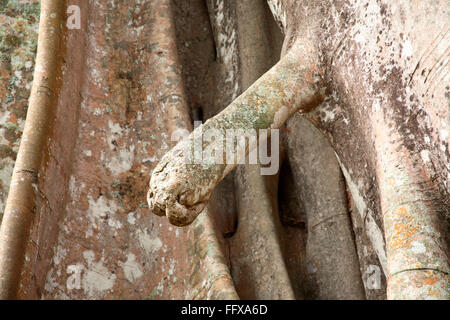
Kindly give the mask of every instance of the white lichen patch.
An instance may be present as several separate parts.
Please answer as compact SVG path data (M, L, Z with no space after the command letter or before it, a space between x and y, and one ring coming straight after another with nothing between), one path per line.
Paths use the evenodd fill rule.
M64 239L61 232L58 237L58 244L53 248L53 252L52 267L48 272L46 276L45 289L46 293L43 295L48 294L53 297L59 299L66 299L68 298L64 291L63 287L58 281L58 280L62 273L61 271L61 267L67 255L67 250L60 244Z
M84 150L83 152L86 157L91 157L92 155L92 151L90 150Z
M443 141L448 142L448 135L449 137L448 130L446 129L441 129L440 132L440 137Z
M136 223L136 219L134 215L134 212L129 212L128 215L127 220L129 224L134 225Z
M72 199L78 199L81 193L81 192L85 187L85 183L83 182L82 181L79 185L77 181L76 182L76 177L73 175L71 175L69 181L69 191Z
M402 58L407 58L413 55L413 48L410 40L406 40L405 42L404 40L402 51Z
M111 289L113 288L116 279L116 275L109 271L107 267L104 264L104 260L103 256L99 261L96 261L95 254L92 250L88 250L83 252L83 256L87 264L81 273L81 287L85 294L89 297L98 297L107 293Z
M134 154L135 146L131 145L128 150L128 148L122 149L116 154L110 158L105 161L105 165L110 171L113 176L117 176L122 173L127 172L131 169L134 159Z
M430 162L430 154L428 150L422 150L420 153L421 157L424 162Z
M97 200L94 200L91 195L88 195L89 208L87 212L89 216L95 217L96 219L100 218L104 218L108 217L109 214L113 214L117 209L117 207L114 201L108 199L104 196L100 196Z
M142 160L142 163L151 162L149 163L154 163L159 161L158 157L154 156L150 158L146 158Z
M53 274L53 269L52 269L48 272L47 276L44 288L45 288L46 293L50 294L54 294L54 298L59 299L68 299L68 297L64 292L63 288L62 287L57 281ZM44 292L44 296L45 298L45 294Z
M120 124L114 123L109 119L108 124L107 136L106 141L111 151L108 156L105 156L104 153L101 153L100 161L105 163L106 168L108 168L112 175L116 176L120 174L128 171L131 169L134 159L135 145L130 145L123 147L118 150L117 141L119 139L124 135L128 135L129 130L121 128Z
M121 222L110 218L109 220L108 218L108 226L109 226L113 228L118 229L122 228L122 224Z
M63 247L60 245L59 244L56 250L56 253L54 254L53 259L54 264L58 265L63 262L67 254L67 250Z
M363 187L363 183L360 179L357 184L353 182L349 173L340 161L338 156L336 155L348 186L357 209L361 217L364 222L366 232L371 242L380 262L382 268L385 274L387 274L387 257L385 247L385 243L383 234L381 230L375 221L373 217L373 213L368 207L363 196L362 196L360 191Z
M153 232L149 234L147 229L144 230L146 231L139 230L136 232L138 240L140 245L148 255L156 252L160 250L162 247L162 243L160 239L157 235L157 231Z
M88 194L88 199L89 207L87 211L87 216L93 227L98 228L106 223L109 228L117 229L121 229L123 225L120 221L116 219L117 213L122 209L116 204L115 200L111 200L102 195L95 201L92 196ZM93 230L88 230L91 235Z
M123 263L124 262L119 262L119 265L123 270L125 277L129 282L133 283L143 275L143 273L140 264L136 261L136 257L133 253L129 253L127 257L127 261Z
M324 122L333 121L335 118L336 114L335 110L331 109L331 110L326 109L322 110L324 111L325 115L322 119Z
M10 184L14 166L14 160L9 157L5 157L7 158L0 159L0 181L2 185L3 191L3 192L7 193L9 189ZM1 199L0 197L0 212L4 213L4 209L6 202L6 197L4 197L4 202L2 197Z
M169 276L173 276L174 274L175 269L177 262L175 259L171 259L171 262L169 266L168 274Z
M411 244L412 248L411 249L413 253L418 254L422 254L426 252L426 248L424 244L420 242L416 241L413 241Z
M121 128L120 124L114 123L110 120L108 122L108 127L110 134L109 136L119 137L123 135L124 130Z

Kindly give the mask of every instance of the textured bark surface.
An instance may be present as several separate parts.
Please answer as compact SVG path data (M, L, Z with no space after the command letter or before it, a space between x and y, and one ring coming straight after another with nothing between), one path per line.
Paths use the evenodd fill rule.
M448 5L444 1L393 3L385 1L337 1L327 7L318 1L302 7L291 1L275 1L287 17L286 28L289 35L308 33L319 41L323 59L327 66L331 94L324 104L312 113L311 119L330 139L339 159L356 207L363 217L365 232L371 241L388 280L388 298L418 298L429 297L448 298L448 289L442 286L448 279L447 241L449 205L449 172L448 127L449 123L448 78ZM414 279L421 269L427 275L429 270L438 272L424 282L394 280L399 271L405 275L410 272ZM416 288L403 296L397 293L409 286ZM383 231L387 234L384 241Z
M448 14L443 3L435 2L423 4L421 9L433 13L436 38L432 41L423 37L427 18L416 24L418 9L413 3L395 5L390 3L371 1L363 2L339 1L330 6L318 1L301 5L293 1L273 1L269 4L286 35L287 57L297 50L299 44L319 43L319 59L326 67L330 98L312 114L312 119L330 138L340 160L346 178L374 249L388 279L387 288L388 298L404 298L397 291L402 282L391 279L395 274L432 270L437 271L437 278L420 284L412 280L410 286L420 286L416 298L431 297L443 298L448 296L447 288L443 285L448 279L448 265L445 218L448 214L448 107L448 87L434 83L426 84L428 78L439 79L446 77L447 48L441 44L446 38ZM176 207L168 194L192 194L182 201L189 207L206 200L214 187L227 173L224 166L216 172L198 167L190 174L176 173L166 190L158 190L160 199L149 203L161 215L165 213L174 224L189 224L201 208L191 213ZM161 171L187 171L180 162L180 150L174 149L163 162ZM422 70L423 84L413 79L416 70L431 54L436 57L426 77L426 68ZM355 145L360 148L362 157L349 159L347 135L359 140ZM341 134L334 126L339 118L347 128L350 123L354 126ZM194 176L201 176L202 183L191 185L183 183ZM152 177L150 196L155 195L158 173ZM253 85L265 87L264 76ZM211 121L219 121L215 127L227 127L219 122L220 114ZM365 192L374 194L368 206ZM423 148L432 138L434 145L428 149ZM356 187L353 181L355 172L359 179ZM411 25L415 24L411 31L404 28ZM418 53L419 46L424 46L422 53ZM432 162L432 169L423 162ZM254 93L248 90L243 97ZM249 122L246 128L254 128ZM411 60L419 61L415 65ZM425 49L432 46L433 50Z
M295 286L291 281L282 248L281 227L276 200L278 176L261 176L259 164L241 166L236 170L235 181L238 220L236 233L229 240L230 250L231 270L237 291L242 299L294 299L296 295ZM240 81L242 89L246 89L267 71L274 64L279 60L280 52L280 34L273 30L273 19L267 17L268 9L263 1L238 1L236 6L237 30L239 43ZM242 248L242 243L249 244Z
M182 226L190 224L203 209L214 188L237 164L217 164L213 158L202 159L199 163L193 163L195 158L194 150L197 143L201 145L202 149L211 148L210 144L222 144L221 140L215 140L208 144L202 137L203 132L210 130L215 130L225 136L226 130L235 129L278 129L295 111L306 112L321 102L324 91L321 85L321 72L317 61L312 57L316 55L313 44L299 44L270 70L230 104L227 108L194 130L192 134L179 143L161 159L152 174L148 196L148 202L154 214L161 216L165 215L173 225ZM186 156L189 152L191 157L191 163L187 163ZM227 159L224 152L221 159Z
M0 229L0 299L14 299L18 289L20 274L23 264L26 245L32 220L36 211L35 201L36 195L39 191L36 187L42 163L42 150L46 144L48 130L51 125L51 121L58 88L58 77L60 61L59 53L60 49L63 15L64 6L62 2L49 1L42 3L40 18L40 35L38 39L38 51L29 105L26 122L12 176L9 193Z
M180 66L176 61L176 50L173 33L168 2L138 5L133 1L121 1L115 5L98 2L75 2L81 8L82 30L66 31L66 50L61 92L55 109L56 118L44 156L47 165L42 170L38 185L42 198L38 197L36 216L32 227L20 283L19 298L87 298L91 299L128 298L236 298L224 255L220 252L220 237L216 236L211 221L205 218L188 230L178 230L148 213L145 196L147 177L157 159L170 145L169 134L179 127L190 129L185 102L177 96L166 96L172 93L183 95ZM204 28L209 26L207 13L203 10ZM168 33L165 38L161 33L161 28ZM129 12L130 3L135 8Z
M80 6L81 29L62 29L62 43L57 51L60 76L48 80L57 83L48 137L42 147L30 151L42 158L34 169L40 172L28 199L35 213L24 233L13 233L26 248L23 260L20 245L4 246L21 254L6 254L22 274L3 278L18 285L18 297L36 299L136 299L357 298L390 299L448 299L448 235L450 166L449 162L448 5L445 1L411 1L407 2L339 0L334 2L279 0L209 0L139 1L135 0L93 1L74 0L69 3ZM319 129L314 130L297 114L284 125L287 114L275 125L282 130L281 170L277 176L261 177L258 165L241 166L222 179L231 168L222 168L196 187L206 190L197 200L194 191L189 203L211 199L190 226L179 228L171 225L166 218L153 215L147 205L146 195L150 176L172 146L171 135L179 129L192 130L192 120L206 120L220 113L278 61L280 52L298 54L286 76L296 74L295 69L309 64L294 46L311 50L306 59L312 59L327 87L325 101L303 117ZM1 216L6 199L25 119L37 43L38 1L0 0L0 150ZM14 286L2 284L3 298L17 295ZM232 119L232 126L243 120L245 126L254 127L256 118ZM1 232L11 234L12 229L5 213ZM278 106L296 107L288 98ZM277 108L254 109L270 115ZM371 282L378 269L381 273L375 287ZM277 82L299 88L301 83ZM193 177L206 172L195 168ZM46 0L46 4L69 2ZM275 90L272 82L265 90ZM272 78L284 76L274 72Z
M289 129L288 138L288 155L295 182L307 221L308 231L306 250L307 286L311 291L307 296L317 299L365 299L365 294L348 210L344 179L332 148L326 138L310 123L299 115L295 115L286 123Z
M20 140L24 127L29 95L31 90L37 43L37 38L40 10L39 1L30 1L26 4L19 5L13 1L1 2L0 9L0 90L1 107L0 164L0 220L3 215L14 165L17 156Z

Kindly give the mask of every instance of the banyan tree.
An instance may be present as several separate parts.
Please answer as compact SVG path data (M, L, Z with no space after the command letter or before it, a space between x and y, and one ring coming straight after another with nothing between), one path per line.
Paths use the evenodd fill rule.
M448 1L324 0L299 1L293 0L0 0L0 299L449 299L448 237L450 206L449 100L450 8ZM256 162L225 161L229 147L239 148L246 161L257 153ZM225 140L227 132L238 132L229 146Z

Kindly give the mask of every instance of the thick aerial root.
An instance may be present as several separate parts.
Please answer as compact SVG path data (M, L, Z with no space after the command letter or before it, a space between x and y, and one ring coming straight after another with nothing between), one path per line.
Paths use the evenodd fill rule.
M323 90L320 86L321 78L316 61L316 55L313 46L296 44L284 58L220 113L195 130L190 136L183 140L164 156L153 172L150 182L150 188L148 194L148 203L153 212L158 215L166 215L172 224L182 226L190 224L204 208L214 187L238 164L234 163L218 164L204 159L199 163L186 163L186 151L199 141L202 133L209 130L215 130L225 136L225 131L229 129L257 130L262 129L277 129L294 113L299 110L307 112L322 101ZM203 142L202 150L210 147Z
M35 190L48 128L55 100L56 78L58 67L57 53L59 52L60 37L62 24L64 1L56 0L48 0L41 3L40 28L38 43L38 49L33 84L24 132L22 138L11 182L9 194L0 231L0 299L12 299L16 297L20 275L24 259L25 251L29 230L35 210Z
M149 58L153 64L152 69L161 71L152 78L152 82L146 85L146 94L150 96L154 95L155 88L157 88L158 103L163 106L167 117L163 120L170 133L188 125L191 130L189 113L185 93L181 67L178 56L173 16L171 8L171 1L165 0L155 2L148 6L149 12L159 12L151 18L155 20L143 41L145 41L156 49L150 51Z
M420 161L417 154L411 154L405 147L400 145L398 136L387 129L381 129L376 132L376 142L378 163L377 174L379 182L381 205L383 216L385 233L388 271L387 278L387 299L449 299L448 277L449 269L447 252L443 227L446 224L442 220L447 210L439 196L438 188L419 165Z
M190 292L188 299L238 300L239 298L235 288L228 268L221 250L218 237L218 233L215 228L213 221L210 216L210 212L206 209L192 225L195 236L194 241L196 243L192 246L193 254L192 253L191 273L189 278Z
M169 135L175 136L180 132L188 132L192 131L185 91L176 43L174 20L170 5L171 0L159 0L152 3L151 8L157 15L155 23L160 28L154 28L149 35L148 42L154 44L158 48L157 53L161 57L152 68L160 71L152 82L150 92L156 87L158 94L168 98L159 101L161 108L166 111L161 119L167 127ZM205 210L204 214L192 226L192 234L189 238L194 241L188 247L191 269L188 281L187 298L192 299L239 299L233 284L229 270L219 244L219 239L215 230L213 220L209 213ZM180 205L179 209L183 211L184 207Z
M308 296L320 299L364 299L365 297L358 258L352 232L345 191L345 185L341 171L333 150L327 139L307 120L296 115L288 121L289 132L287 136L288 142L288 154L300 200L306 215L308 227L306 253Z
M238 214L238 227L235 234L230 239L230 258L232 262L232 273L236 288L242 299L251 299L262 300L269 299L292 300L296 297L282 249L283 239L279 237L282 229L278 213L277 200L277 194L278 176L261 176L259 165L246 165L238 168L235 175Z

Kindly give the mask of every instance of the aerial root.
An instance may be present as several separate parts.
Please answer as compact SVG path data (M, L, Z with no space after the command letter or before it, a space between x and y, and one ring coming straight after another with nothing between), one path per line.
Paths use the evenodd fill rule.
M322 79L316 59L318 58L313 45L294 45L285 57L219 114L198 127L186 138L181 141L163 157L153 172L147 197L149 206L154 214L167 217L173 225L182 226L190 224L204 208L212 192L218 183L231 171L236 167L236 163L219 164L204 158L201 162L194 163L186 160L186 151L190 151L205 130L215 130L222 133L230 129L247 129L251 130L268 129L279 129L283 123L297 111L308 112L323 101L324 90L321 86ZM202 151L209 145L201 140Z

